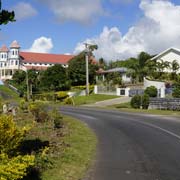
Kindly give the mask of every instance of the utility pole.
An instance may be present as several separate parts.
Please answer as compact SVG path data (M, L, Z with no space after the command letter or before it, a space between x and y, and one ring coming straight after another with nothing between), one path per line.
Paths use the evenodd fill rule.
M90 95L89 94L89 70L88 66L89 62L89 55L93 54L92 53L92 51L97 50L98 46L97 45L87 44L89 43L84 43L85 47L85 52L84 50L85 54L86 68L86 96Z
M27 92L27 100L28 102L30 98L29 93L29 81L28 74L28 70L26 70L26 78Z
M89 94L89 70L88 66L89 62L89 56L88 58L89 54L89 46L86 42L85 45L85 49L86 47L85 51L85 55L86 67L86 96L90 95Z

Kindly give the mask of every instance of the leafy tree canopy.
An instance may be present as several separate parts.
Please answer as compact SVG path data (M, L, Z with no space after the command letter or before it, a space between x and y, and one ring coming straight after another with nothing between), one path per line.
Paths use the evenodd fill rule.
M7 22L12 22L16 20L14 19L15 17L14 11L10 12L6 10L2 9L1 8L2 3L1 0L0 1L0 25L5 24L9 23Z
M86 67L85 56L85 52L83 52L81 53L75 57L69 62L68 73L69 77L71 81L72 85L85 85L86 83ZM93 63L93 62L89 57L89 81L91 85L95 80L96 72L97 68L98 69L97 65Z
M45 71L41 74L40 81L40 85L42 89L46 91L51 90L56 91L65 90L69 89L69 83L66 71L66 69L62 67L62 65L58 64L60 65L55 65L51 67L50 67Z

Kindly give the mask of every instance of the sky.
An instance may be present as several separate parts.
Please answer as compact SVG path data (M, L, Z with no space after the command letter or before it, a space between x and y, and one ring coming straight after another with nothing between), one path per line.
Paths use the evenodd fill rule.
M102 57L107 61L123 60L132 57L136 57L140 52L144 51L153 55L165 50L170 47L175 47L180 49L180 0L2 0L2 8L15 11L16 21L7 25L2 25L0 29L0 46L5 44L9 47L12 41L17 40L21 47L21 51L40 52L44 53L67 54L77 54L85 49L84 43L94 44L98 44L98 50L93 52L97 59Z

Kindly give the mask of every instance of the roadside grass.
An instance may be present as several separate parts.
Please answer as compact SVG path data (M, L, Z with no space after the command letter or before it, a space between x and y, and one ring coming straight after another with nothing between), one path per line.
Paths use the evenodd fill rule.
M124 103L115 105L109 106L106 108L117 109L121 111L136 113L154 114L157 115L163 115L176 116L180 116L180 111L165 110L151 109L135 109L131 107L130 102L126 103Z
M85 123L83 123L76 119L72 118L68 116L63 116L63 127L59 129L54 129L54 124L51 120L43 123L38 123L34 122L31 114L26 113L22 114L17 117L16 121L20 127L26 126L33 127L28 133L26 140L31 142L30 146L38 146L48 142L49 145L47 150L47 154L44 155L45 159L41 160L40 163L41 164L40 169L41 169L40 174L36 173L36 174L33 173L23 179L24 180L78 180L82 179L85 175L88 169L92 164L95 157L96 151L96 146L97 142L95 134L89 128ZM35 144L31 145L33 141Z
M62 139L62 140L66 146L63 149L62 155L57 157L52 161L55 163L55 167L46 171L42 174L42 179L45 180L77 180L82 179L90 166L95 156L96 144L97 143L96 138L93 132L84 124L80 122L79 121L66 116L64 119L69 131Z
M91 94L88 96L79 96L73 97L74 103L75 105L79 105L88 104L95 103L99 101L107 100L109 99L118 98L118 96L112 95L105 95L97 94L99 95L95 94Z
M15 101L19 101L20 99L20 98L17 93L16 93L12 90L6 86L2 85L0 85L0 90L1 98L6 101L12 101L10 100Z

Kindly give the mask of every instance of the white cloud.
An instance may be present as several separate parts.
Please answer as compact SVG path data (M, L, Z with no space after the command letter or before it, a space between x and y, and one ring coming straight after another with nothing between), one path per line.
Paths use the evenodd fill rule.
M47 53L49 53L53 47L52 39L51 38L43 37L43 36L35 40L34 41L32 45L29 49L28 49L24 51L32 52Z
M31 4L23 2L19 2L16 6L12 7L12 10L16 11L15 12L15 18L16 20L20 20L24 19L37 15L37 11L31 6Z
M56 17L57 21L60 22L71 21L75 21L83 24L87 24L91 22L92 20L96 19L96 17L103 14L104 13L103 10L101 2L101 0L38 0L42 3L45 3L52 11Z
M114 59L122 59L127 58L131 56L136 56L139 52L144 51L154 54L158 53L163 50L167 48L172 46L180 48L180 20L179 22L180 16L180 6L176 5L169 1L163 0L141 0L140 7L144 14L144 17L141 18L138 23L128 29L127 33L122 37L120 30L116 27L111 28L105 27L100 35L96 37L87 39L84 41L86 42L98 44L99 48L95 53L97 58L102 57L108 60ZM78 43L76 48L74 52L77 53L84 48L83 47L82 43Z

